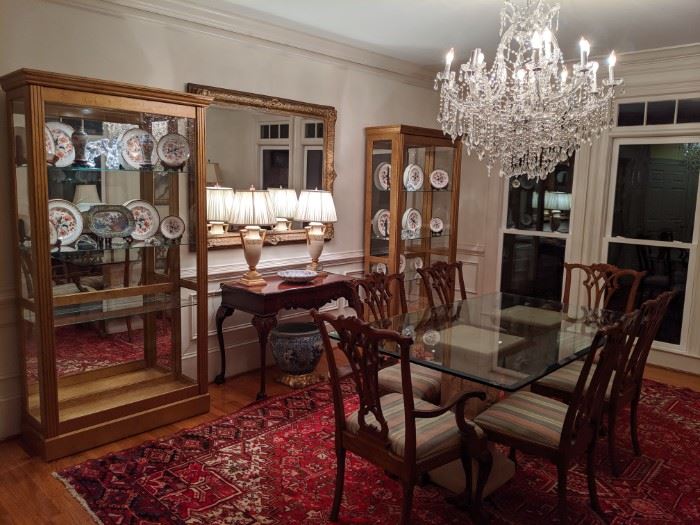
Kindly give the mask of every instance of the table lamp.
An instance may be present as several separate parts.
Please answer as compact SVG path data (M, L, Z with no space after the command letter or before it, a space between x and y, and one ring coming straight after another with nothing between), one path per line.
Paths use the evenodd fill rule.
M276 219L276 223L274 227L274 231L288 231L290 228L291 219L293 219L295 214L298 202L296 191L291 188L268 188L271 198L273 209Z
M234 189L217 185L206 188L206 216L210 235L221 235L227 232L227 223L231 216L234 198Z
M256 190L252 187L248 190L240 190L235 192L233 203L233 208L230 220L232 224L245 226L240 232L245 258L250 270L239 281L246 286L263 286L266 282L256 268L261 256L262 248L267 230L261 229L259 225L270 225L276 223L269 192L265 190Z
M316 271L321 271L322 267L318 262L324 247L326 224L336 222L337 218L336 212L331 192L320 190L302 190L299 196L299 200L295 215L293 219L297 221L310 222L305 228L307 235L307 246L311 259L311 263L306 268Z
M219 185L220 181L220 168L219 163L210 161L208 161L206 171L206 185Z
M89 211L90 207L97 204L102 204L95 184L87 184L85 185L76 185L73 200L73 202L81 212Z

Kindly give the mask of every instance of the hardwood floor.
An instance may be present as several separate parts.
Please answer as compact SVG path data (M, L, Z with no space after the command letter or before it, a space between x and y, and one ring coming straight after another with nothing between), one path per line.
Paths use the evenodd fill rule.
M253 402L258 388L258 372L254 371L237 377L229 378L224 386L210 385L210 391L212 402L209 414L188 419L81 453L48 463L28 456L19 445L17 438L0 443L0 524L72 524L92 523L91 519L82 507L69 493L61 483L52 477L52 472L91 458L96 458L108 453L137 445L147 440L160 438L236 411ZM645 376L655 380L700 391L700 377L657 367L648 366ZM268 379L267 392L272 396L292 391L287 387ZM279 372L271 369L268 378L274 378Z

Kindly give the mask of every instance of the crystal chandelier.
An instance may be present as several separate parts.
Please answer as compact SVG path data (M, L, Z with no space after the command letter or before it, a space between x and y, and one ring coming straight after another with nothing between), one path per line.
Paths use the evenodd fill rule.
M558 28L559 5L550 6L546 0L527 0L523 6L506 0L501 15L500 41L492 68L488 70L483 52L476 48L470 58L455 71L451 71L454 49L447 54L445 69L436 76L435 89L440 91L440 105L438 119L444 132L454 140L460 136L469 153L476 152L480 160L485 159L489 172L500 161L500 175L507 177L525 175L529 178L543 179L585 142L589 143L612 124L613 102L616 88L623 82L614 78L615 54L613 50L608 60L608 77L601 82L597 81L599 62L589 60L590 45L583 37L580 42L580 60L569 72L555 35Z

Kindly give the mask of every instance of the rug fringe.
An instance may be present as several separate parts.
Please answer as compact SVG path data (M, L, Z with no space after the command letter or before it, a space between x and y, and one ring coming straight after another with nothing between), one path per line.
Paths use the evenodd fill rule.
M87 502L72 486L68 480L60 475L58 472L53 472L52 475L55 479L61 481L69 492L81 505L98 525L104 525L101 519L92 511Z

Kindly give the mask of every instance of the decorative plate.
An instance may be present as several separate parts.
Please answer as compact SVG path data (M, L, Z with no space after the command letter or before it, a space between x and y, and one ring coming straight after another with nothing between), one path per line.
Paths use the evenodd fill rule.
M415 327L412 325L408 325L402 329L401 334L404 336L414 338L415 336Z
M374 234L378 237L386 238L389 234L389 228L390 214L389 210L385 209L379 209L375 214L372 220L372 227Z
M46 159L47 163L53 164L56 152L56 148L52 134L49 128L45 124L44 129L45 149L46 155Z
M517 189L521 187L521 183L519 179L514 177L513 179L512 177L511 184L512 188Z
M66 200L60 199L52 199L48 201L49 220L53 225L57 234L57 238L63 244L70 244L77 240L81 234L83 229L83 218L77 207L72 203Z
M61 122L49 122L45 125L49 130L53 139L54 145L54 157L56 160L54 165L57 167L66 167L72 165L75 158L75 151L71 138L75 130L70 126Z
M376 264L372 266L371 271L377 273L386 274L387 272L387 268L385 264L383 263L376 263Z
M285 282L298 284L307 283L311 281L318 276L317 272L312 270L296 269L286 270L278 271L277 275L282 278Z
M422 169L419 165L415 164L409 164L405 169L403 175L403 182L406 190L411 191L417 191L422 187L424 178L424 174Z
M434 346L440 342L441 338L440 333L433 329L428 329L423 335L422 339L425 344L429 346Z
M429 226L430 226L430 230L435 233L439 233L443 231L444 227L443 220L437 217L433 217L435 218L431 218Z
M405 255L401 254L400 253L399 260L399 273L403 273L405 271L406 267L406 259Z
M131 211L134 219L134 229L131 235L134 240L142 241L151 237L157 233L159 228L160 218L159 214L155 207L145 200L134 199L124 203L124 206Z
M164 165L171 168L181 167L188 160L191 154L188 139L182 135L175 133L164 135L159 141L156 148L158 155Z
M51 249L51 253L69 253L79 251L75 248L76 247L60 245L62 246L52 247Z
M414 270L421 269L423 268L423 261L421 257L416 257L412 259L411 264Z
M431 185L434 189L443 189L447 187L449 183L449 176L447 171L441 169L437 169L432 171L429 178Z
M172 240L177 239L183 236L185 231L185 223L178 215L170 215L163 219L160 224L160 231L165 238Z
M391 171L391 167L390 163L386 162L381 162L376 168L374 172L374 183L377 188L384 191L388 190L390 187Z
M522 213L520 217L520 221L523 226L529 226L532 224L533 220L531 215L527 213Z
M155 143L155 141L148 131L137 128L132 128L123 133L119 141L119 146L122 158L126 166L135 169L140 169L141 165L144 161L142 148L140 140L142 136L150 136L151 140ZM158 155L154 147L151 156L151 164L155 164L158 159Z
M418 232L422 225L422 218L420 213L417 209L413 208L408 208L404 213L402 219L402 227L410 232Z
M520 179L522 189L527 190L533 189L536 185L537 179L533 178L529 178L526 176L521 176Z
M88 229L97 236L105 238L122 238L131 235L135 227L133 214L127 207L119 205L94 205L85 214Z
M49 221L49 237L50 245L53 245L57 243L58 239L58 233L56 228L54 224L50 219Z

